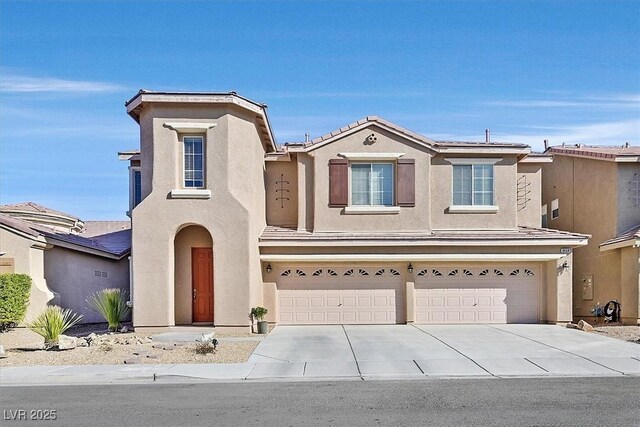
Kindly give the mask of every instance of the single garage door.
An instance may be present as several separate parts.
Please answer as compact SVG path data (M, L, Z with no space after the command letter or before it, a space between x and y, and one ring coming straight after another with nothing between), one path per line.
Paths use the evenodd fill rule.
M337 267L320 267L316 268L295 267L283 269L278 275L278 323L283 325L290 324L392 324L405 322L404 307L405 303L404 288L399 268Z
M535 267L507 267L493 266L484 268L446 267L421 269L417 274L415 284L416 306L416 323L449 324L482 323L536 323L538 319L538 277Z

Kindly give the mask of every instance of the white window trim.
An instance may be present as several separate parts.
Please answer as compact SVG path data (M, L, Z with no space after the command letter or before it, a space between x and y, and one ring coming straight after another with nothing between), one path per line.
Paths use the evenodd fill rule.
M551 203L551 219L554 220L558 218L559 218L559 199L553 199ZM554 215L554 211L558 210L558 215Z
M210 122L166 122L162 125L167 128L175 131L179 133L206 133L206 131L215 127L218 123Z
M338 153L338 156L343 157L349 160L366 161L370 161L374 162L376 161L391 160L389 161L396 160L406 154L404 153L349 153Z
M357 205L352 206L348 206L344 208L344 213L347 214L399 214L401 209L399 206L375 206Z
M395 196L396 178L397 180L396 173L397 167L396 163L387 161L367 161L363 160L362 162L350 162L348 166L349 167L348 180L348 191L349 205L345 209L345 213L352 213L364 214L369 213L373 214L378 213L395 213L390 211L386 208L398 208L400 207L395 205ZM392 165L393 171L392 176L393 180L391 188L391 193L393 205L389 206L383 205L354 205L352 199L352 164L388 164ZM346 212L349 207L350 212ZM361 208L368 208L366 209L359 209Z
M499 207L496 205L450 205L448 211L451 213L496 213L499 211Z
M192 189L173 189L170 194L172 199L207 199L211 198L211 190L207 189L200 189L194 188Z
M503 160L502 158L445 158L444 160L449 163L453 165L463 165L484 164L489 164L494 165L499 162Z
M181 188L186 189L206 189L206 139L204 135L183 134L180 138L181 145L182 165L182 175ZM186 166L185 162L186 158L185 152L184 139L186 137L196 137L202 139L202 174L203 176L202 181L203 185L200 187L185 187L186 175Z

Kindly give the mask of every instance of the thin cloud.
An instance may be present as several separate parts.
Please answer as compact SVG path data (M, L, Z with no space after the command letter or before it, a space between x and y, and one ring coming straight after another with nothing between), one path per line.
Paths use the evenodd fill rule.
M579 97L575 99L536 99L514 100L498 100L485 102L484 105L506 107L533 108L584 108L607 109L631 109L640 110L640 94L611 94L613 95L593 96Z
M91 81L71 80L48 77L31 77L15 75L5 75L0 78L0 92L9 93L57 93L61 92L72 93L86 93L124 91L126 87L116 84L107 82Z

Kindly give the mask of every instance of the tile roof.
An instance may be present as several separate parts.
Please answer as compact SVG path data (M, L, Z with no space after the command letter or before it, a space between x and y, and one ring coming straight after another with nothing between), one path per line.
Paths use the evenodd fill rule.
M603 242L599 245L600 247L613 244L624 242L628 240L640 239L640 224L639 224L619 234L613 238Z
M29 212L52 215L61 216L77 220L79 220L79 218L65 212L55 210L38 204L33 202L24 202L20 203L0 205L0 212Z
M391 129L396 132L420 142L431 148L443 147L452 148L450 147L505 148L528 148L528 145L523 144L500 142L488 142L454 141L436 141L417 133L397 125L389 121L377 116L367 116L357 121L319 137L313 139L309 142L303 143L289 143L290 146L300 146L309 148L338 136L356 128L360 127L369 123L376 124Z
M260 237L260 242L295 241L350 241L354 240L363 241L423 241L427 242L438 240L464 241L475 240L522 240L587 239L589 235L542 228L519 227L518 230L511 231L507 230L497 230L485 231L481 230L459 231L401 232L312 232L283 227L267 226Z
M623 146L592 146L579 144L577 145L554 146L549 148L547 152L553 154L583 156L599 159L606 159L613 160L617 158L631 157L631 158L640 156L640 146L625 145Z
M32 224L26 221L19 219L13 217L6 214L0 213L0 225L12 228L16 230L34 237L41 236L36 230L32 228Z

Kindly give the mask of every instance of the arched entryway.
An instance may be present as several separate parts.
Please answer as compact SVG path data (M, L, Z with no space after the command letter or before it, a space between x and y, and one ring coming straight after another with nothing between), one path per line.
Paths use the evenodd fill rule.
M197 323L214 324L214 297L213 240L207 229L198 225L189 225L180 229L176 235L174 242L175 266L175 276L174 280L175 286L175 325L184 325Z

